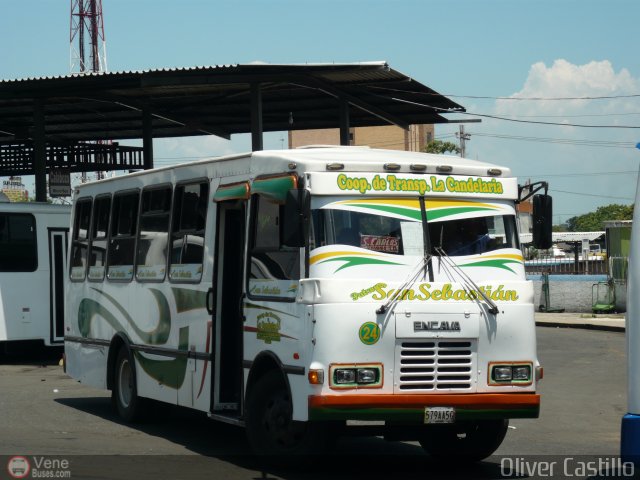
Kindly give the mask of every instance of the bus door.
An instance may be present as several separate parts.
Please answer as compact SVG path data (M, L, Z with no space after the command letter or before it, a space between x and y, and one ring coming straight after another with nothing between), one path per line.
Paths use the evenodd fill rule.
M218 202L216 248L214 282L214 293L216 300L214 309L213 328L215 341L212 410L219 413L239 414L241 410L243 369L242 365L243 351L243 316L241 303L243 299L243 283L246 205L246 200L236 199Z
M67 250L67 241L68 229L56 228L48 228L49 244L50 289L50 336L49 340L51 344L62 343L64 339L64 279Z

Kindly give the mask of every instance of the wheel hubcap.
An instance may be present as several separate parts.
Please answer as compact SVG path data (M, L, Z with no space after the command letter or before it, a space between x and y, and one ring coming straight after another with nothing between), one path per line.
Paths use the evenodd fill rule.
M274 395L267 404L263 421L263 426L265 430L275 443L283 447L292 447L296 445L304 433L304 427L292 421L292 406L290 398L284 394Z
M126 359L122 361L120 366L118 378L119 378L119 400L123 407L127 408L131 402L133 387L133 379L130 365L129 361Z

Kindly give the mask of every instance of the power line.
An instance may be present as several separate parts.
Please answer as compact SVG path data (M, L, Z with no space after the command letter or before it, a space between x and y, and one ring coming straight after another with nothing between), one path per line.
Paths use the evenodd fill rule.
M570 139L546 137L520 136L516 135L498 134L475 132L469 132L473 135L476 136L496 138L502 139L517 140L548 143L562 144L590 146L612 148L619 148L634 149L635 147L634 142L621 142L602 140L576 139Z
M602 195L582 193L583 192L573 192L555 189L550 189L550 191L561 193L577 195L584 196L602 198L607 198L623 200L632 201L635 199L628 197L622 197Z
M596 100L640 97L640 94L615 95L601 96L566 97L515 97L470 95L448 94L442 94L435 92L426 92L410 91L386 87L374 86L367 86L367 88L392 92L403 93L408 93L416 95L430 96L432 97L441 96L459 98L480 99L503 100L526 101L560 101L583 100Z
M640 129L640 126L610 125L591 125L567 123L548 122L529 120L522 120L494 115L474 113L457 109L447 109L424 104L399 98L391 97L391 99L400 102L431 109L445 113L455 113L478 117L487 118L520 123L535 124L559 126L568 126L584 128L605 128L628 129Z
M605 128L628 129L640 129L640 126L616 125L592 125L568 123L550 122L527 120L505 117L494 115L465 112L463 113L467 115L485 118L507 121L518 123L536 124L558 126L568 126L582 128Z
M522 115L512 116L508 118L568 118L591 117L604 117L621 116L625 116L640 115L640 112L627 112L623 113L613 113L591 114L585 114L563 115Z
M619 175L628 175L633 174L637 175L638 171L630 170L632 171L625 171L603 172L575 173L557 174L523 174L519 175L520 178L525 177L536 178L559 177L579 177L596 176Z

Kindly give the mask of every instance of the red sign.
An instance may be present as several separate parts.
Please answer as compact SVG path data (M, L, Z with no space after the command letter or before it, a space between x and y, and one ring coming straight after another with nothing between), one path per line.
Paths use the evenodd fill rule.
M398 254L399 252L399 239L395 237L391 236L362 235L361 235L361 248L367 249L380 252Z

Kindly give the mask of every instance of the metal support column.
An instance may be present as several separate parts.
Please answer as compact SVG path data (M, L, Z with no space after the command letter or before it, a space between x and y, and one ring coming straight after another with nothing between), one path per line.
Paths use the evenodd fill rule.
M252 151L258 151L263 150L263 119L262 102L261 85L258 83L251 83L251 125L252 147Z
M143 118L143 154L144 170L151 169L154 167L153 154L153 139L152 116L151 111L145 107L142 112Z
M46 150L44 104L42 100L35 100L34 105L34 120L33 143L33 160L35 179L35 198L37 202L47 202L46 175Z
M350 126L349 107L349 102L341 98L340 103L340 145L344 146L348 146L351 144L350 139Z

